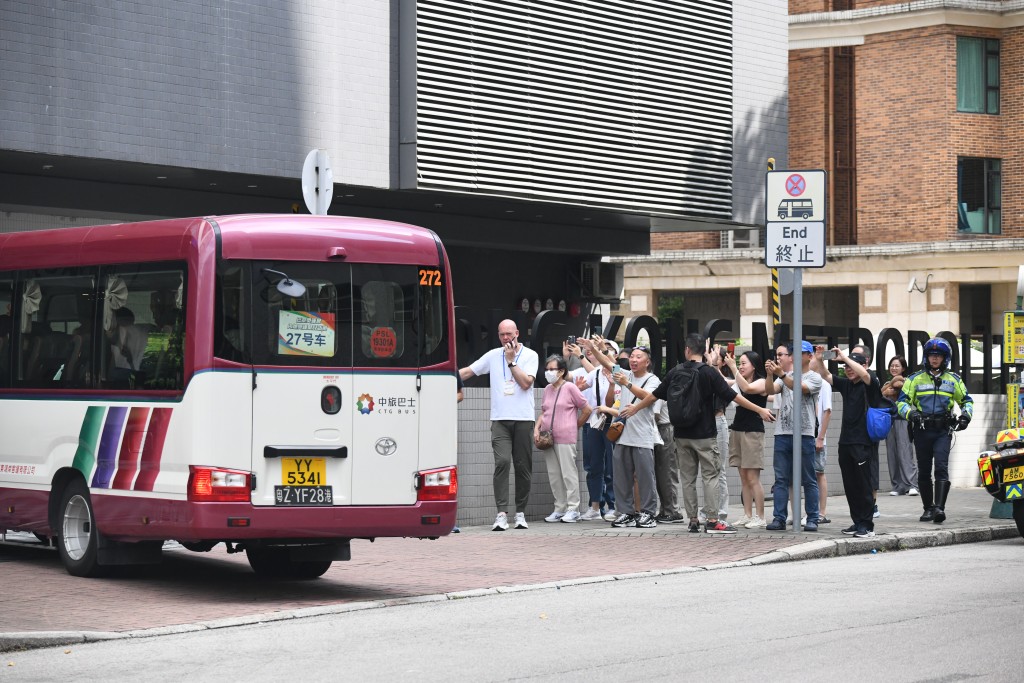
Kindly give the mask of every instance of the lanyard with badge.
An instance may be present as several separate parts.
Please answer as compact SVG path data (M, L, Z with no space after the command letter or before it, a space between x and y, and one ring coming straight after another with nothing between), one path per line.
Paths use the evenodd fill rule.
M515 386L516 384L513 376L511 376L511 370L509 371L509 375L506 379L506 367L503 367L503 378L505 378L504 395L514 395L515 391ZM522 347L512 363L517 364L520 357L525 347ZM504 355L502 352L502 360L504 364Z

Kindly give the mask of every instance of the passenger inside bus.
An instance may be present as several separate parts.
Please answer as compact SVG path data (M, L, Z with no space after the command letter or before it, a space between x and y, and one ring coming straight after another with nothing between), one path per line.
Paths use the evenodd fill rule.
M80 318L81 323L72 334L72 346L62 378L67 385L71 387L88 388L91 381L91 355L93 328L91 313Z
M135 388L140 380L139 373L148 342L148 333L135 324L135 315L128 307L121 307L114 312L115 325L108 333L108 339L110 343L111 361L108 379L111 386Z

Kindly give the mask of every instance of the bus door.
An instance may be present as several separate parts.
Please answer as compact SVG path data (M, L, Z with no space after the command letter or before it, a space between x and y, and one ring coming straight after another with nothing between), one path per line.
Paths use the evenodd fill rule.
M293 507L326 507L352 504L353 484L353 417L358 399L353 394L351 266L341 263L278 262L253 262L252 275L253 376L252 381L252 471L257 475L252 500L254 505Z
M353 475L352 503L359 505L408 505L416 502L414 477L419 467L422 444L419 437L422 400L430 400L421 393L422 379L419 370L424 358L420 344L421 323L420 269L411 265L353 264L353 363L357 368L353 377L353 450L351 463Z

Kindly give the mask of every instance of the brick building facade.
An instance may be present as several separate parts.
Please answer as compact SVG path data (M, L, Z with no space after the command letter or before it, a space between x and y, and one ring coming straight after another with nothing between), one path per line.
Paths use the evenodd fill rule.
M789 0L789 140L787 169L826 169L829 178L828 261L825 268L804 271L805 318L814 324L947 331L957 334L1001 333L1001 311L1013 308L1018 265L1024 261L1020 238L1024 236L1024 75L1024 0ZM652 251L662 249L653 263L626 263L624 315L658 314L658 302L673 297L683 300L683 315L703 309L698 296L732 298L742 320L738 335L748 336L751 322L770 321L770 295L753 297L765 303L761 309L749 309L749 293L771 291L763 249L729 250L718 233L652 235ZM977 85L981 100L961 99ZM791 320L784 301L782 322ZM970 62L976 48L981 61Z

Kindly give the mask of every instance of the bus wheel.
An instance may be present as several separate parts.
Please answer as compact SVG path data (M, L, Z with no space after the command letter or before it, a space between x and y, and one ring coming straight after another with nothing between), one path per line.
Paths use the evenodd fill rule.
M64 489L59 506L59 534L57 547L62 563L71 575L83 577L97 577L106 573L106 568L98 563L98 547L100 535L96 528L90 496L85 483L80 480L74 480Z
M312 579L320 577L330 568L333 560L292 560L289 556L289 549L284 547L271 547L267 548L246 548L246 554L250 565L256 574L262 577L269 578L298 579Z
M1024 501L1020 500L1013 501L1013 515L1019 534L1024 538Z

